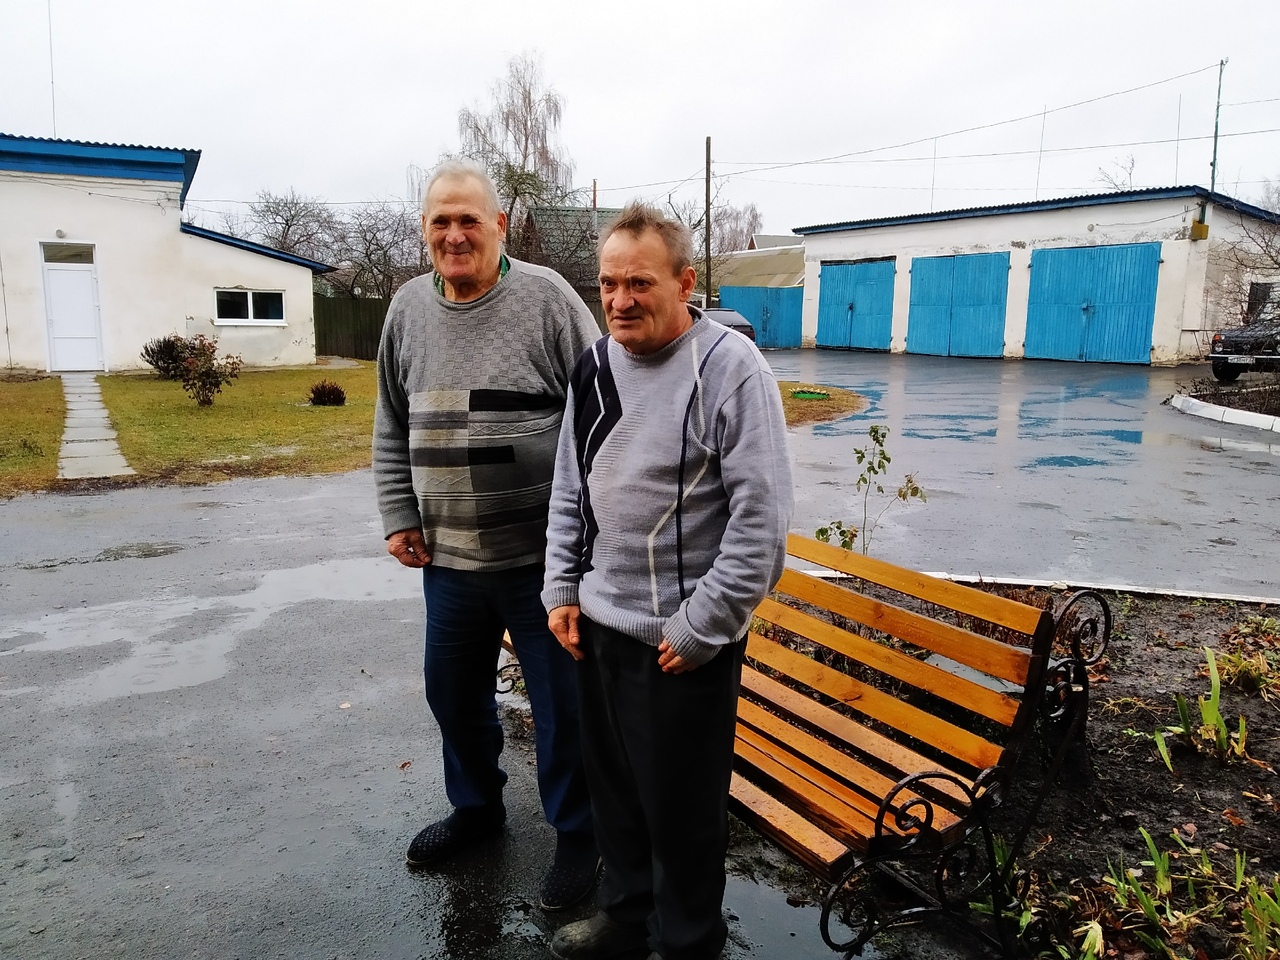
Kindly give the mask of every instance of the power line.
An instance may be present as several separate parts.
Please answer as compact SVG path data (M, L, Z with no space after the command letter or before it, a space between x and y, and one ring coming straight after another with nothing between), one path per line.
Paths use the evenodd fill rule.
M1108 99L1129 94L1199 74L1218 67L1216 62L1207 66L1171 77L1127 89L1106 94L1022 116L965 128L890 145L849 152L828 157L802 161L771 163L746 172L756 172L842 160L848 157L858 156L917 145L935 139L940 139L1016 123L1045 116L1049 113L1056 113ZM761 161L722 161L717 162L729 165L750 165Z
M1173 143L1212 139L1212 134L1172 138L1047 148L1042 151L1036 149L1001 151L949 155L888 158L870 158L823 162L828 165L863 164L890 164L912 162L927 162L949 160L984 159L1032 155L1040 152L1051 153L1082 152L1132 146L1161 145ZM1260 135L1280 132L1280 127L1221 134L1219 138ZM728 178L734 178L772 168L740 171L717 175Z

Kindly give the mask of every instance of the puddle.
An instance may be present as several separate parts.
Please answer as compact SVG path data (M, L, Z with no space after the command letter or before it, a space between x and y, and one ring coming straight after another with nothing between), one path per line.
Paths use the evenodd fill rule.
M25 621L0 625L0 642L19 640L14 648L0 651L0 658L25 654L67 651L113 643L127 643L128 655L106 666L43 689L46 704L61 707L95 703L143 692L157 692L208 683L227 674L228 656L244 633L261 628L272 615L299 603L316 600L347 602L399 600L421 598L420 580L403 575L383 557L338 560L262 574L253 590L230 597L143 598L53 613Z
M789 904L785 892L731 874L727 879L724 905L733 916L730 920L730 942L725 952L726 959L759 958L763 960L830 960L835 954L822 942L819 926L821 907L815 903L794 907ZM868 946L861 955L866 960L878 960L883 954Z
M1074 468L1107 465L1107 461L1086 457L1071 455L1062 455L1037 458L1026 463L1023 468L1052 467Z

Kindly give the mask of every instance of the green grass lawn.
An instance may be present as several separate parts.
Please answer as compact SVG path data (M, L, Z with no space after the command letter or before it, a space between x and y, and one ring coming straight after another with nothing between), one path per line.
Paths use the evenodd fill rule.
M865 404L861 396L851 391L835 387L787 381L778 381L786 422L789 427L838 419L859 409ZM819 399L801 399L793 397L793 392L798 390L825 393L827 397Z
M239 476L343 472L368 466L376 395L376 368L371 362L352 369L317 368L247 371L221 392L210 407L199 408L177 382L160 380L151 375L105 375L97 378L124 457L143 478L185 483L199 483ZM346 405L339 407L314 407L309 404L310 387L323 378L338 383L346 391Z
M375 364L363 361L358 369L311 368L245 371L209 407L199 408L176 382L159 380L153 375L104 375L97 378L123 454L142 482L206 483L233 477L340 472L368 467L376 393ZM47 378L28 380L0 380L0 497L55 485L58 454L65 413L60 379ZM824 386L831 399L797 401L789 393L801 384L782 383L782 396L789 425L835 419L857 408L861 401L855 394ZM314 407L309 404L310 386L323 378L336 382L346 391L347 401L343 407Z
M65 416L65 406L61 382L58 378L10 379L0 377L0 497L12 496L22 492L49 487L57 477L59 451Z

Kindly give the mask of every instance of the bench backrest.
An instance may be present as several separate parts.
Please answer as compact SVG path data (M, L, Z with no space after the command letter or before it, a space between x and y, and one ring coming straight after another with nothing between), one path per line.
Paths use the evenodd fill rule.
M813 761L823 774L866 794L871 801L914 772L942 769L970 783L984 769L1009 765L1028 733L1040 702L1054 627L1052 616L1046 611L792 534L787 552L807 567L816 565L855 580L853 589L788 566L771 597L760 604L749 636L739 709L739 755L757 768L764 764L770 744L784 745ZM998 775L988 779L986 789L1002 781Z

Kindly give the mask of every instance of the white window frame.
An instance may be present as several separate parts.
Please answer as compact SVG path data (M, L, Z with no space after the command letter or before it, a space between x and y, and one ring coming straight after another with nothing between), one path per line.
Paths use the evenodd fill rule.
M287 327L286 291L282 289L233 287L217 287L213 293L214 300L212 314L214 326L220 327L227 326L282 327ZM248 301L250 315L253 310L253 295L259 293L276 293L281 296L282 312L284 316L280 319L258 319L251 316L243 319L219 318L217 314L217 299L219 293L244 293Z

